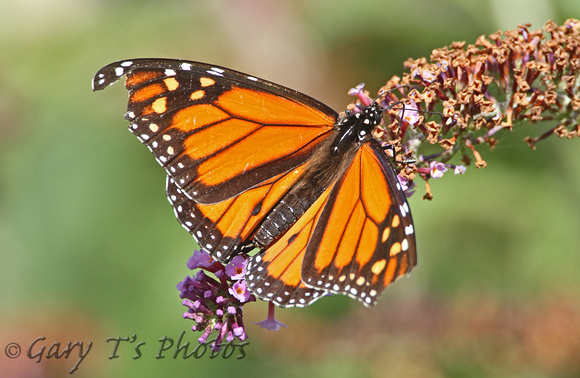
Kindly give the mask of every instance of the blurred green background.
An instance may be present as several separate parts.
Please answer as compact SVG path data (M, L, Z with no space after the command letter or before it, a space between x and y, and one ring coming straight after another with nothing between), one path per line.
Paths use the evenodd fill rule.
M178 339L182 330L195 347L198 335L190 332L175 286L188 272L185 265L194 248L194 241L178 224L164 195L165 175L147 150L125 128L126 91L120 83L100 93L91 92L91 76L101 67L115 60L139 57L171 57L210 62L266 78L314 96L339 111L349 104L348 89L363 81L373 94L393 75L401 75L403 60L429 55L431 50L462 39L472 43L480 36L530 21L537 30L550 18L560 24L568 17L580 18L580 3L574 0L499 0L477 1L441 0L373 1L220 1L2 0L0 24L0 377L65 377L79 359L76 348L68 359L46 359L48 348L54 342L92 341L94 345L74 377L190 376L233 375L240 377L467 377L580 377L580 163L577 140L547 139L531 152L522 141L525 135L539 136L549 125L524 125L511 134L503 134L497 149L484 155L489 167L480 171L471 166L463 177L449 175L431 182L435 197L432 202L422 201L423 183L410 201L416 226L419 264L410 277L401 280L387 290L376 308L370 310L344 297L325 298L306 309L280 309L276 316L290 328L271 333L251 323L265 319L267 307L263 302L245 307L245 318L250 344L243 359L228 358L172 359L172 349L164 359L156 359L160 337ZM47 348L40 364L26 356L27 346L41 335ZM135 336L137 341L120 345L117 359L109 359L114 347L106 338ZM11 341L22 345L21 357L8 360L4 350ZM140 359L132 359L138 342L144 342Z

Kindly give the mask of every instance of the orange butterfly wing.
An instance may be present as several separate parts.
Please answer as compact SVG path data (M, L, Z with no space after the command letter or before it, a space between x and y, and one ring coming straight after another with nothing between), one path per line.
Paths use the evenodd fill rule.
M320 290L307 286L302 282L301 273L303 266L303 261L307 246L311 239L314 228L330 192L328 187L322 194L308 209L289 230L263 252L251 257L246 267L245 279L248 286L253 293L263 300L270 301L281 307L305 307L326 294L326 290Z
M246 280L251 290L261 299L272 301L281 307L306 306L328 292L348 295L359 300L368 306L373 306L386 286L400 276L411 271L416 264L415 240L412 220L406 200L394 171L378 143L372 140L361 146L341 177L332 186L328 188L297 222L279 239L262 253L251 258L247 266Z
M347 295L362 302L368 306L373 306L386 286L402 275L410 272L416 264L416 248L413 224L407 201L394 172L385 154L377 142L371 140L361 146L349 167L333 188L315 227L307 248L302 266L302 280L307 286Z
M196 239L201 247L211 252L218 260L227 261L234 255L238 253L238 247L245 241L249 240L254 231L261 221L289 188L304 173L304 164L285 174L281 174L244 192L237 196L214 204L201 204L191 199L175 184L175 180L168 175L166 194L174 209L175 215L185 229L189 231Z
M238 245L249 237L251 231L302 174L305 163L320 144L332 134L337 114L325 105L303 94L270 82L227 69L195 62L158 59L136 59L113 63L101 69L95 76L93 83L94 91L102 89L118 80L123 75L127 76L126 86L129 92L129 102L126 118L131 121L130 129L151 151L173 181L168 182L168 194L182 195L180 201L172 201L179 220L192 234L202 247L206 248L219 260L226 261L234 254ZM186 218L177 211L178 203L186 201L190 209L187 215L203 221L195 227L189 226L192 220Z
M156 59L137 59L113 63L103 68L96 74L93 84L95 91L115 82L122 74L127 76L126 86L129 92L129 102L126 118L132 122L130 129L153 153L158 161L181 189L191 198L202 203L215 203L231 198L256 185L305 162L320 143L331 134L338 114L325 105L305 95L287 88L231 70L196 62Z

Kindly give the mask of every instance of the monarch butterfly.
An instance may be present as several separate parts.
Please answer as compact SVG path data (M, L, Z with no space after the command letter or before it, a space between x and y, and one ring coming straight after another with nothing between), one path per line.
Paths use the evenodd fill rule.
M383 109L375 102L358 113L341 115L322 103L304 94L271 82L226 68L191 61L160 59L135 59L116 62L103 67L93 78L93 91L101 90L125 75L129 95L128 110L125 116L131 123L129 128L151 151L167 173L166 194L179 221L215 259L225 263L238 254L245 254L257 247L259 252L250 257L246 267L245 279L250 290L258 297L283 307L306 306L327 293L345 294L360 301L368 307L375 305L383 289L398 277L409 272L416 264L416 249L413 223L406 199L387 155L370 133L382 121Z

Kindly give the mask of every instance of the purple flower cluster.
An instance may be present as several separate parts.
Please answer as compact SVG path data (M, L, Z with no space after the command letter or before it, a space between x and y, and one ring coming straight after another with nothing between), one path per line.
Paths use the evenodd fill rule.
M249 292L243 279L245 270L246 256L237 256L226 266L215 260L206 251L196 250L188 262L187 267L192 270L199 269L194 276L186 276L185 280L179 283L177 287L183 300L183 305L189 309L183 316L196 322L191 329L202 332L202 336L198 338L199 343L204 344L208 342L208 338L214 331L218 332L216 339L209 346L215 351L220 350L223 342L230 343L237 337L240 341L246 340L247 336L244 328L242 306L248 302L255 301L255 297Z

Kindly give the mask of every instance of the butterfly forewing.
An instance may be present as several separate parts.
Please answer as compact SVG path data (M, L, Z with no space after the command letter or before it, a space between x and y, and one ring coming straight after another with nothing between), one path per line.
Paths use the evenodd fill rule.
M96 74L93 83L94 90L103 89L125 75L129 98L126 118L131 121L130 130L149 148L168 174L167 194L180 222L194 236L198 243L220 261L227 261L236 254L240 244L247 241L257 225L284 194L303 175L305 163L321 142L331 136L337 115L334 111L318 101L290 89L234 71L200 63L170 60L137 59L109 64Z
M130 130L148 147L175 182L190 198L202 203L217 203L233 197L275 176L288 171L304 163L321 143L331 135L337 114L325 105L307 96L287 88L231 70L199 63L186 61L138 59L114 63L103 68L96 75L93 84L96 91L114 82L122 75L127 75L126 86L129 92L129 102L126 117L131 121Z

